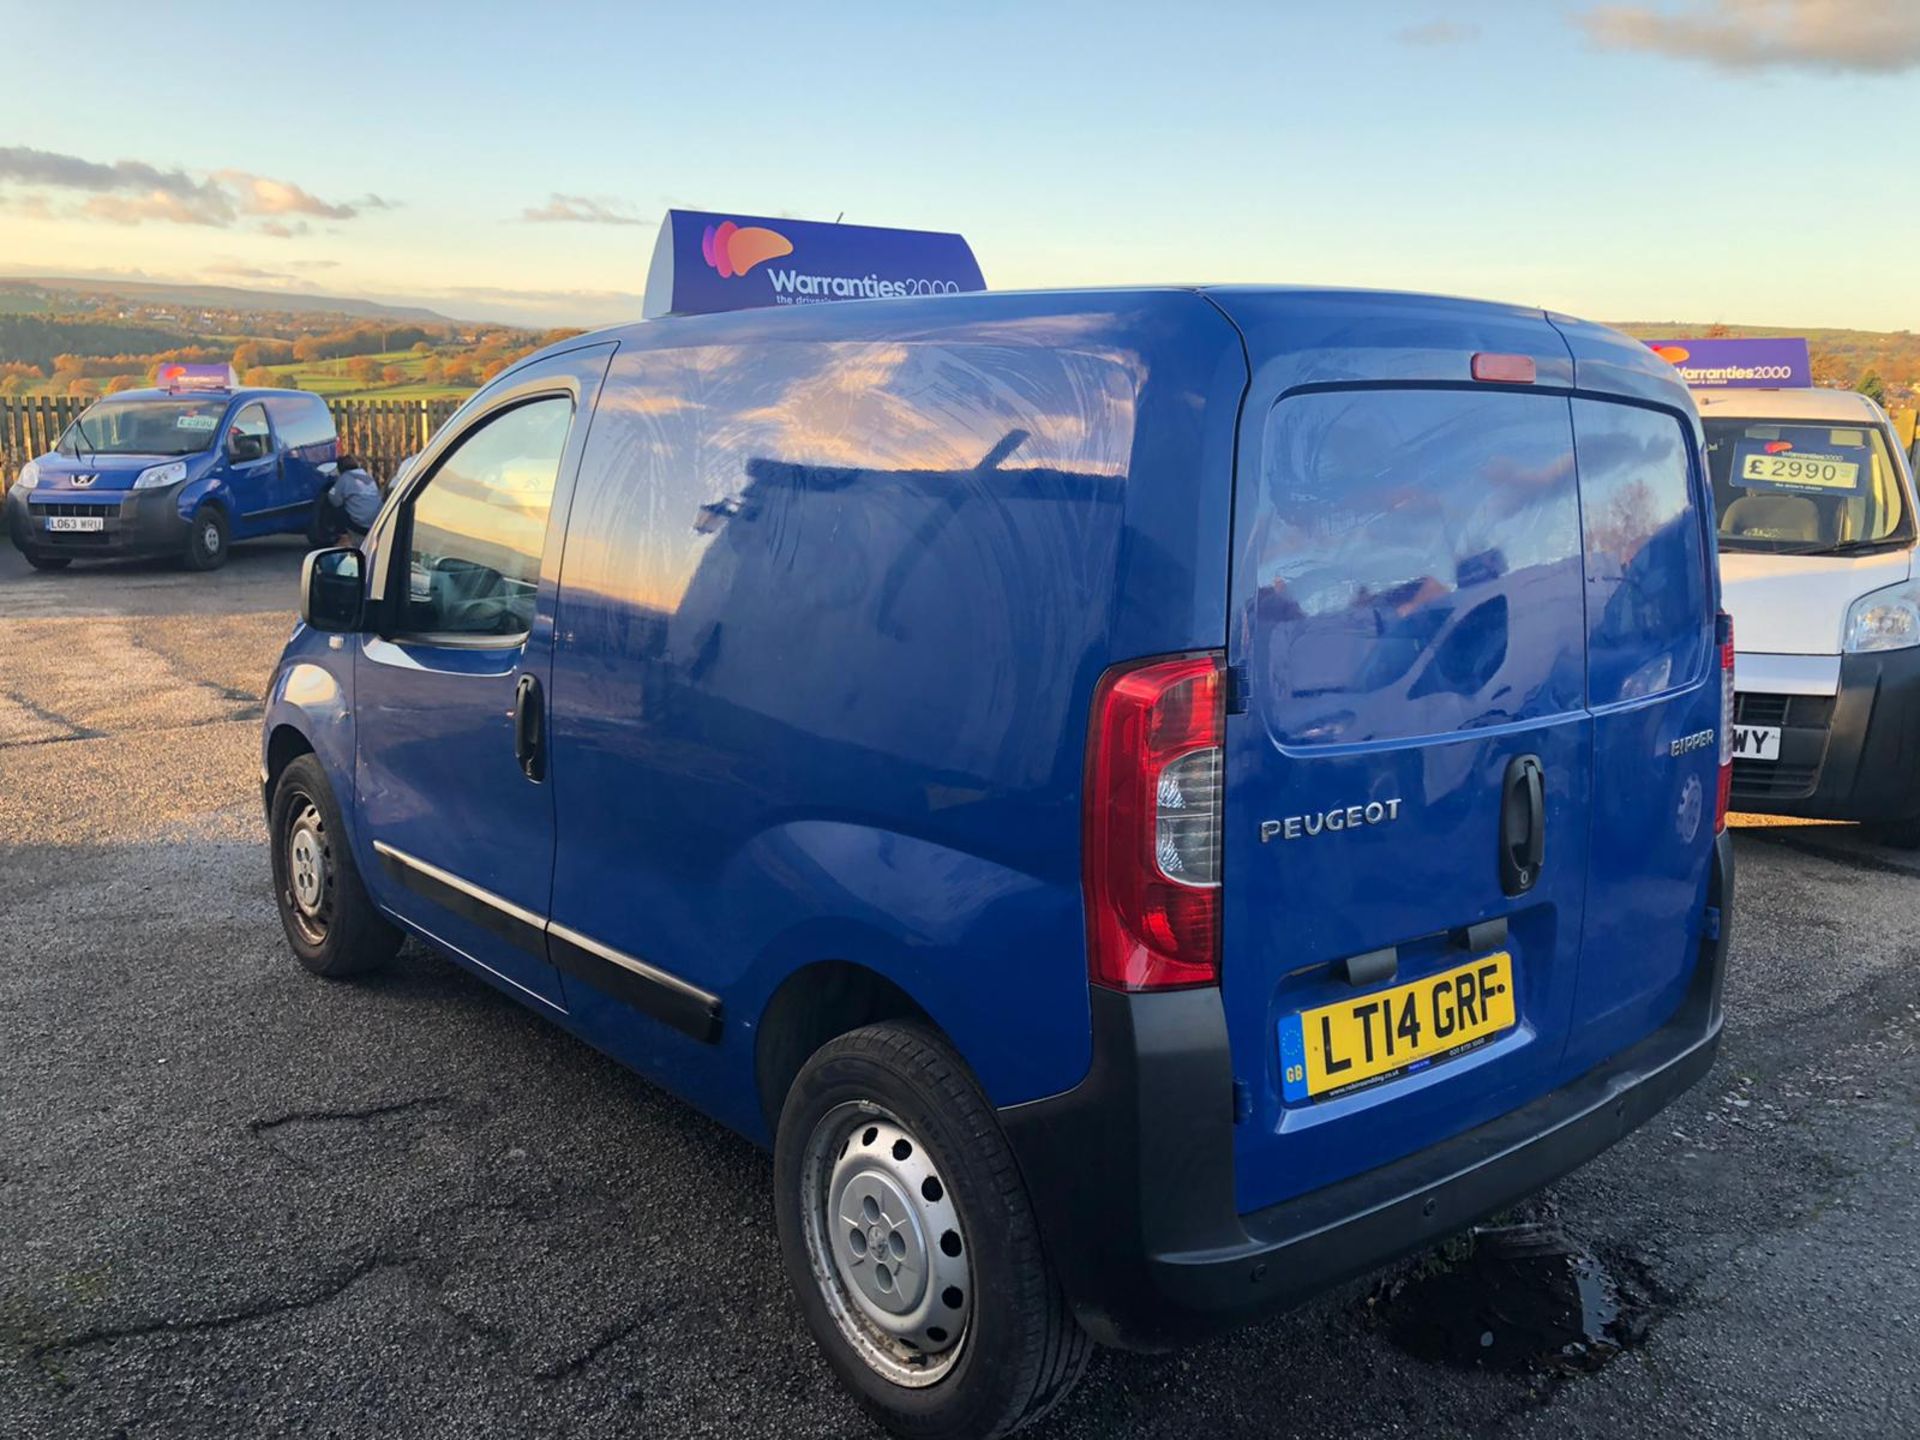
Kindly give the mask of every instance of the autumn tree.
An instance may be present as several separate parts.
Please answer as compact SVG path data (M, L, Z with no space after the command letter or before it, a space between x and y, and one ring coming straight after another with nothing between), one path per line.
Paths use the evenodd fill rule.
M363 385L370 384L379 376L381 368L377 361L368 356L361 356L349 360L345 367L346 373L357 382Z
M25 375L16 372L0 375L0 397L17 397L24 395L29 383Z
M401 384L406 378L406 372L401 366L389 364L382 368L380 375L381 380L388 386Z
M235 348L231 362L236 371L245 372L259 366L261 362L260 355L260 347L257 342L244 342Z
M1881 406L1886 403L1886 387L1878 372L1869 369L1861 378L1856 388L1858 392Z
M105 388L105 394L115 394L142 386L143 382L142 377L124 373L111 377L107 382Z
M264 366L255 366L246 370L242 376L243 383L248 386L272 387L277 383L278 378L273 370Z

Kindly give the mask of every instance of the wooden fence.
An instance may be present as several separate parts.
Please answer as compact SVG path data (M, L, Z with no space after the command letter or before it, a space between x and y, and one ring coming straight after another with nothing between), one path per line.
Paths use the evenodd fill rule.
M400 460L421 450L434 432L462 402L458 398L381 400L377 399L337 400L329 402L339 434L341 449L362 459L382 481L390 478ZM0 397L0 493L9 485L25 462L52 449L69 423L92 402L72 397Z

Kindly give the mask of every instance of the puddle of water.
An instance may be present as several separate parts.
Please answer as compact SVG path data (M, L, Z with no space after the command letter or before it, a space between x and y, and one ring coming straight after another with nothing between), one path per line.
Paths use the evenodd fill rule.
M1627 1290L1591 1253L1553 1226L1532 1224L1485 1228L1472 1233L1468 1253L1452 1262L1440 1257L1410 1277L1392 1282L1376 1299L1376 1309L1394 1343L1419 1358L1460 1367L1513 1371L1594 1372L1644 1339L1653 1318L1650 1303Z

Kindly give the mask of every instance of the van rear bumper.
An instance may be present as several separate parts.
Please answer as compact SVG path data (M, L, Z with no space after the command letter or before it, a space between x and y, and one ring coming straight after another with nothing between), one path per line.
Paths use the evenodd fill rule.
M1232 1074L1219 992L1210 988L1138 996L1093 990L1094 1061L1086 1081L1070 1093L1002 1110L1001 1118L1027 1182L1048 1251L1083 1326L1100 1342L1132 1349L1164 1349L1304 1301L1335 1284L1427 1247L1534 1192L1611 1146L1699 1080L1711 1066L1722 1024L1721 990L1731 929L1734 863L1730 837L1717 839L1709 903L1721 914L1717 937L1705 941L1689 994L1669 1023L1628 1050L1532 1103L1405 1159L1264 1210L1242 1215L1234 1210Z

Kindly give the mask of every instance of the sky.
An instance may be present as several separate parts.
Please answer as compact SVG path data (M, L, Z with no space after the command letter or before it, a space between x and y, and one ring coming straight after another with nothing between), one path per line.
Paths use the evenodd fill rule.
M590 325L636 318L660 215L668 206L963 231L994 288L1271 281L1429 290L1529 303L1596 318L1920 330L1920 0L1316 0L937 4L515 5L96 3L82 9L0 0L10 59L0 97L0 273L189 280L416 302L461 318Z

